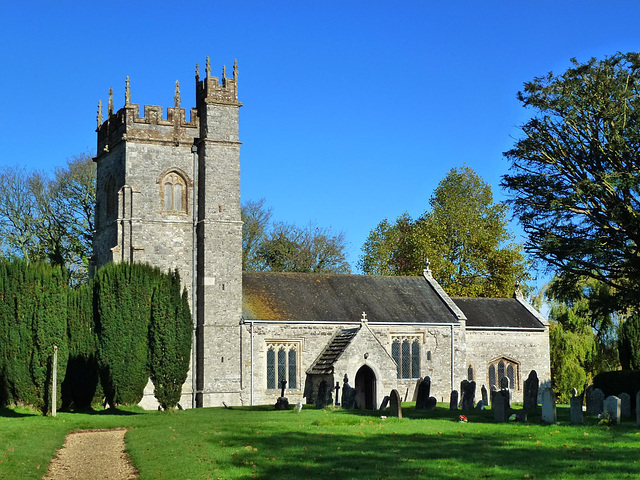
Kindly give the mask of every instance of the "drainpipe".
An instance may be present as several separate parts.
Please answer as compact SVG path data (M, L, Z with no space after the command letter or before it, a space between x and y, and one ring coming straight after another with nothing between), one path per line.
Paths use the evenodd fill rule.
M192 145L191 150L193 157L193 189L192 212L193 216L192 235L192 324L193 322L192 334L192 408L196 408L196 364L197 360L196 355L196 342L197 316L196 312L197 306L196 290L197 284L196 274L197 250L197 159L197 155L198 149L196 145Z
M455 358L454 353L454 326L455 325L451 324L451 376L451 388L452 392L455 388L454 375L454 362Z
M253 406L254 404L254 345L253 347L254 339L254 324L252 321L250 324L250 351L251 349L250 356L251 366L250 373L251 377L250 384L250 405Z

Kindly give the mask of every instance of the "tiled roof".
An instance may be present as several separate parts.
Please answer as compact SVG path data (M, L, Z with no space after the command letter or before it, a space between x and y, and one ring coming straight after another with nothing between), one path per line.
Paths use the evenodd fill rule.
M535 328L544 329L544 325L523 305L515 299L505 298L484 298L452 297L453 300L463 312L467 319L466 325L470 327L515 328Z
M243 272L243 297L242 316L246 320L295 321L324 322L329 321L357 321L361 319L362 312L366 312L368 321L374 322L423 323L457 323L458 319L429 283L422 277L387 277L379 276L299 273Z

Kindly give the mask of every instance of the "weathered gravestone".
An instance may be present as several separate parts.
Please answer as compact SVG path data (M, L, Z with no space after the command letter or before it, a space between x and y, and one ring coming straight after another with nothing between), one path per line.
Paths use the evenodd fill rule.
M348 382L348 377L345 373L343 380L342 396L341 399L342 408L347 409L355 409L356 397L357 393L356 389L350 386Z
M319 385L318 390L316 397L315 404L316 409L322 409L326 407L327 401L327 384L326 380L322 380Z
M425 406L425 410L427 410L431 411L435 409L437 405L437 400L435 397L431 396L427 399Z
M459 391L460 393L459 404L461 408L463 408L465 391L469 382L466 379L461 382Z
M507 408L510 408L511 396L511 392L509 388L509 378L507 377L501 377L500 381L499 382L501 391L504 392L505 399L507 402Z
M451 393L450 398L450 410L457 410L458 408L458 391L454 389Z
M537 409L538 401L539 381L536 370L532 370L527 378L524 382L523 403L523 408L525 411L529 411Z
M336 382L335 389L335 404L336 406L340 406L340 399L339 392L341 388L339 382Z
M462 411L468 411L473 410L475 402L475 397L476 383L473 381L466 383L465 388L463 395L462 402Z
M482 410L486 408L487 407L484 402L485 401L481 400L476 404L475 409L478 410Z
M483 384L481 388L481 398L483 403L485 407L489 405L488 393L485 385Z
M397 390L393 389L390 395L390 415L395 417L402 418L402 413L401 398Z
M281 383L281 395L277 400L275 407L276 410L287 410L289 409L289 405L288 398L284 397L284 394L287 382L286 380L282 380Z
M418 398L419 387L423 379L422 377L421 377L417 379L415 387L413 396L412 401L417 402Z
M626 420L631 418L631 398L629 394L623 391L619 396L621 403L621 420Z
M583 424L584 422L583 414L582 409L582 397L577 396L577 391L574 389L572 398L570 400L570 420L572 424L576 425Z
M383 410L387 408L389 403L390 398L389 396L385 396L383 399L382 404L381 402L380 410Z
M593 388L589 393L588 397L587 408L587 413L595 416L601 414L604 410L604 395L603 391L597 388Z
M636 423L640 428L640 392L639 390L636 394Z
M508 421L508 414L509 410L506 399L505 392L501 391L496 391L492 398L492 402L491 407L493 411L494 415L494 421L501 423Z
M620 422L620 415L621 405L620 398L616 396L608 396L604 401L604 412L609 415L609 419L612 423L619 424Z
M551 424L557 422L556 401L555 394L551 388L544 388L542 392L542 422Z
M497 389L495 385L491 385L490 390L490 401L491 405L493 405L494 399L494 397L497 391Z
M419 385L418 390L418 394L416 402L416 409L427 409L427 402L430 396L430 392L431 380L429 376L426 376Z

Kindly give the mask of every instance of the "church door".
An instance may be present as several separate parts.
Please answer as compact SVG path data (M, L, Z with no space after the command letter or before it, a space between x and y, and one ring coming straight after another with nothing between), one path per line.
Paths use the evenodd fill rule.
M372 410L376 408L375 401L375 397L376 391L375 387L376 383L376 378L372 369L364 364L358 371L355 378L355 388L357 392L356 401L358 408L363 408Z

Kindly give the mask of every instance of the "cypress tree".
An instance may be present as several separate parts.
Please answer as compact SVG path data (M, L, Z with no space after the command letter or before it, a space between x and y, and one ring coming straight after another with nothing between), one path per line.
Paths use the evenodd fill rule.
M154 291L152 303L152 313L149 334L149 360L151 379L154 385L154 395L163 409L175 408L180 399L182 385L186 379L188 373L192 338L192 323L186 288L180 295L180 277L176 270L173 274L162 275Z
M640 370L640 314L635 314L622 323L619 328L618 343L618 348L620 361L623 370Z
M148 359L148 331L151 312L151 301L153 290L159 275L159 270L143 264L118 263L106 265L99 270L95 279L94 298L94 314L98 344L98 360L101 382L107 401L111 406L135 404L140 401L149 378Z

